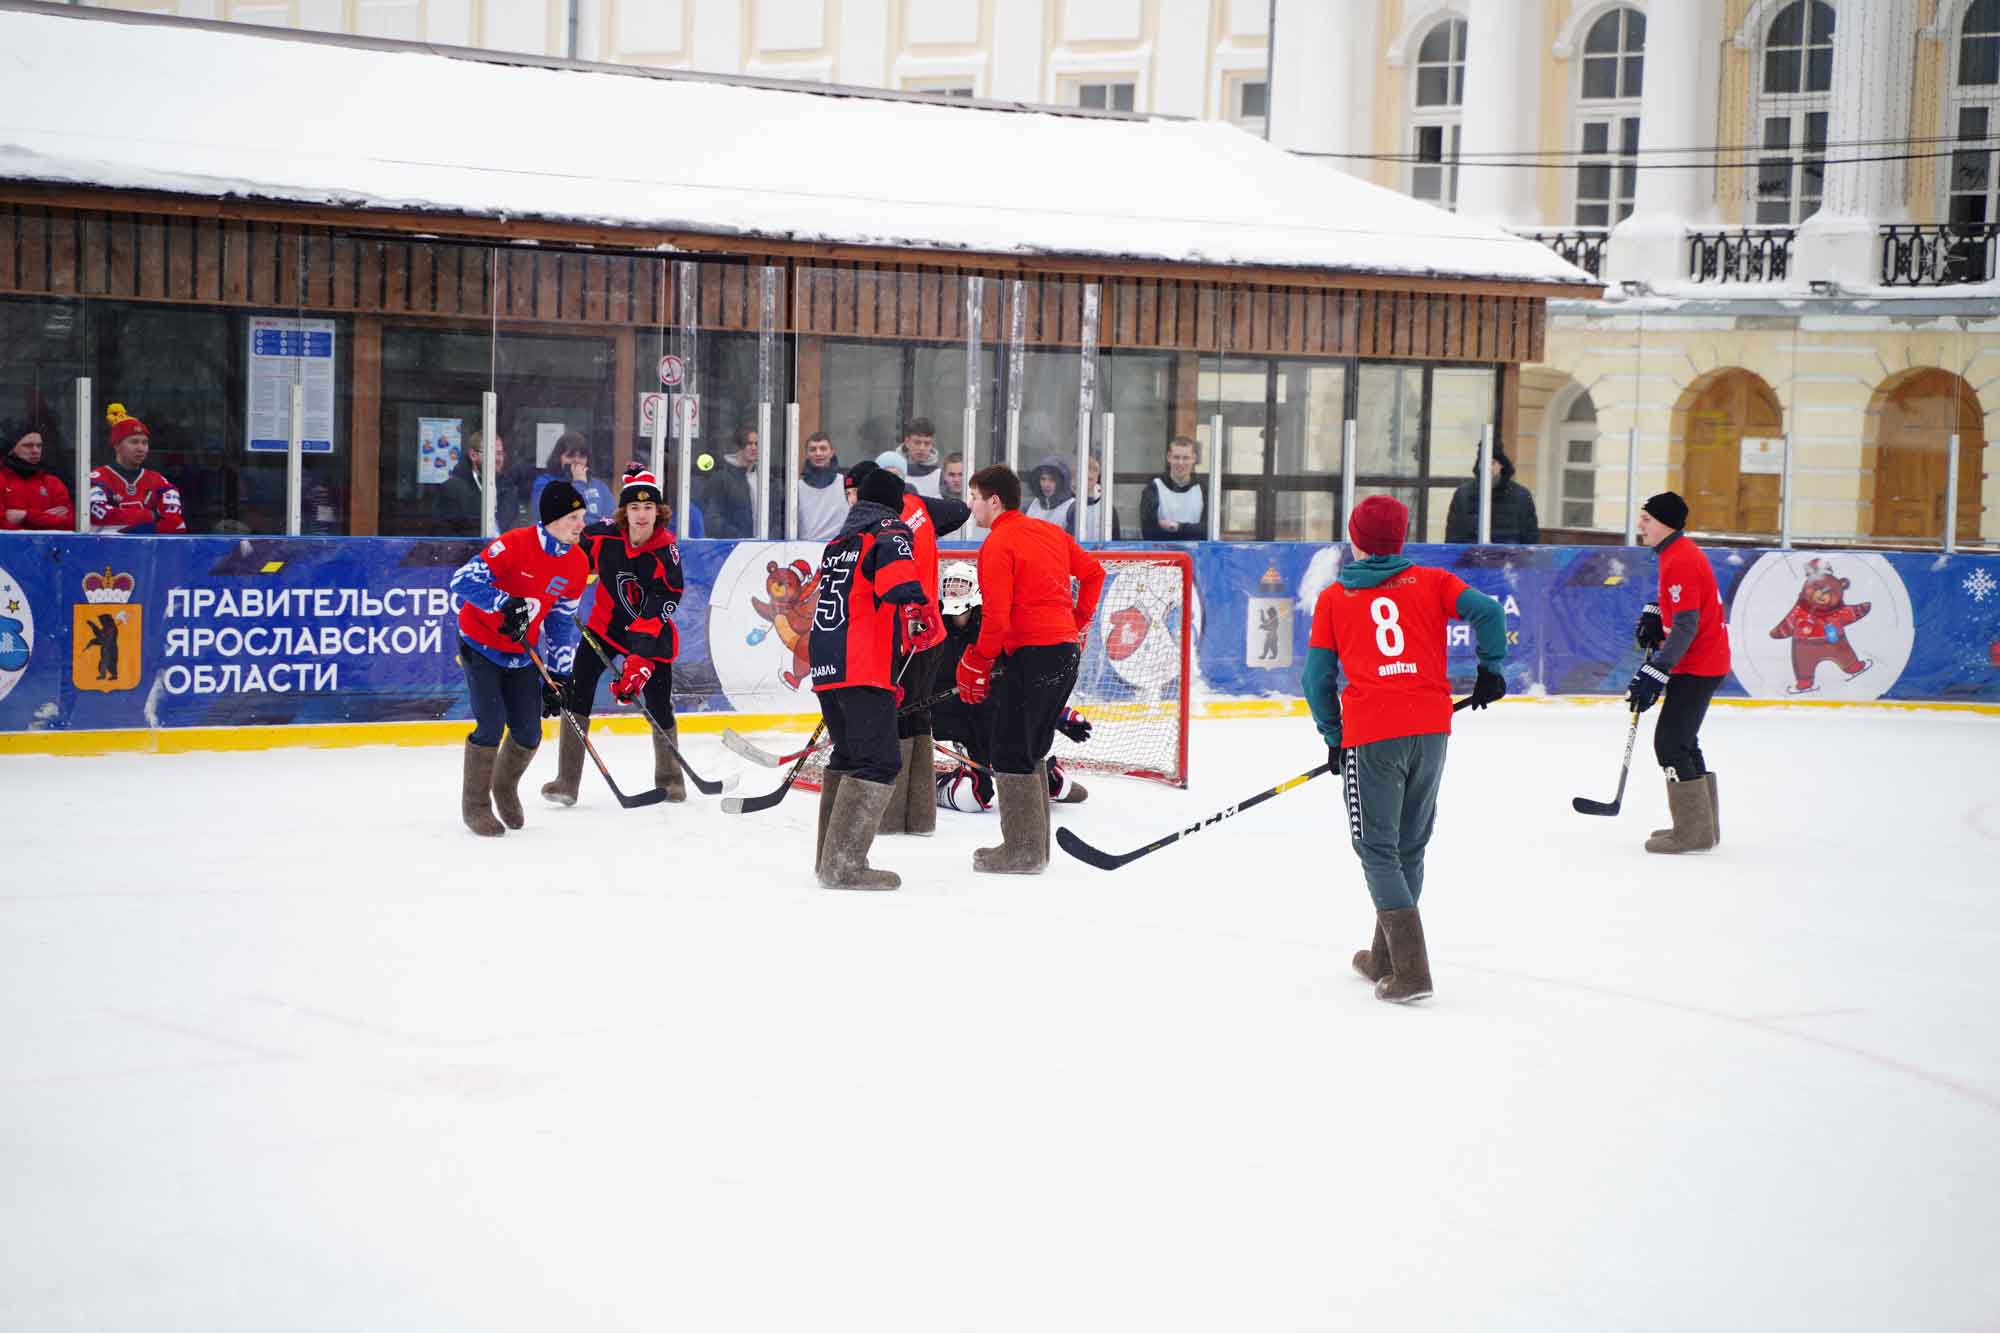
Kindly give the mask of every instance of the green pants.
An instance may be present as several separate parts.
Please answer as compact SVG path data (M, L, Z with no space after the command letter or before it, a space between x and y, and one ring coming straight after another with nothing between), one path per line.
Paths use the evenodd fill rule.
M1361 862L1369 892L1378 912L1414 908L1422 893L1425 850L1434 826L1437 794L1443 771L1448 735L1439 733L1385 739L1343 750L1342 776L1351 842Z

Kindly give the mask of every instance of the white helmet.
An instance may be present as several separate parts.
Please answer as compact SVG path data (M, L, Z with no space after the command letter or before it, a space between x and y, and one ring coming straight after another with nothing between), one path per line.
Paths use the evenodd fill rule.
M940 608L945 615L961 615L981 604L976 565L972 561L954 560L942 565L939 578Z

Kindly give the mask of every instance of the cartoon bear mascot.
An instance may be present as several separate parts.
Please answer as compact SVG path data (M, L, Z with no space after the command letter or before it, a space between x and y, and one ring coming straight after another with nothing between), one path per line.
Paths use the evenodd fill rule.
M809 637L814 615L818 576L804 560L796 560L783 567L773 561L768 561L765 586L769 601L752 598L752 607L759 616L770 622L792 657L791 668L781 671L781 678L788 687L796 690L809 676Z
M1844 594L1851 580L1836 577L1827 561L1815 558L1806 565L1806 576L1794 606L1770 632L1771 639L1790 639L1792 664L1795 680L1786 692L1796 695L1816 690L1816 671L1822 662L1833 661L1850 679L1869 669L1873 660L1859 658L1845 629L1869 613L1871 603L1845 604Z

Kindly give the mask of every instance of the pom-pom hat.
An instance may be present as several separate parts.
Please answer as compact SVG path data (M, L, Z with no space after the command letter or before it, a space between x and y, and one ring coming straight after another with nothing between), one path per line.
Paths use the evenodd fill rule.
M141 420L129 414L123 404L114 402L107 406L106 419L110 426L109 443L113 448L132 435L143 435L150 438L150 431Z
M650 502L657 505L662 503L662 493L651 470L641 468L627 473L620 490L619 501L621 505L637 502Z

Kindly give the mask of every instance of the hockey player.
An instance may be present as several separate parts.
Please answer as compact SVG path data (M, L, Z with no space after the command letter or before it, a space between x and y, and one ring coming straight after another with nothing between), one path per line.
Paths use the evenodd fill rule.
M1044 761L1076 680L1081 641L1095 612L1105 575L1102 564L1058 526L1029 520L1022 514L1020 477L1002 464L980 469L968 482L973 519L991 531L978 555L978 580L982 598L982 624L977 641L963 653L955 673L960 698L975 705L992 696L994 703L992 754L1001 816L1002 845L975 851L974 869L985 872L1035 874L1045 869L1049 854L1049 796Z
M1477 634L1478 672L1471 705L1479 709L1504 696L1505 622L1501 605L1446 570L1416 565L1401 555L1407 530L1408 509L1392 497L1377 495L1356 505L1349 524L1350 540L1359 559L1348 563L1316 602L1304 676L1305 696L1332 763L1340 769L1352 843L1360 859L1378 917L1372 947L1354 954L1353 965L1381 999L1405 1004L1433 994L1418 903L1453 713L1446 670L1446 619L1456 617L1470 621ZM1336 692L1337 673L1344 673L1347 685Z
M994 709L992 698L975 706L953 696L939 703L932 712L937 738L956 743L973 762L956 764L936 773L936 805L973 814L990 810L995 795L991 771L991 737ZM957 666L965 651L978 640L982 620L976 567L972 561L954 560L941 566L939 607L948 636L940 647L938 675L956 677ZM1087 789L1066 774L1053 754L1048 761L1050 799L1057 803L1079 803L1088 798ZM1092 735L1092 724L1073 708L1065 708L1055 730L1079 745Z
M91 473L88 499L92 532L153 533L162 534L186 532L186 524L179 492L160 472L145 468L150 448L150 433L142 421L128 414L122 403L109 404L106 413L114 461L97 467Z
M1634 638L1648 654L1628 685L1627 700L1635 712L1642 713L1666 696L1654 733L1654 752L1666 779L1672 827L1652 832L1645 845L1648 852L1671 854L1707 850L1719 843L1719 804L1714 774L1706 768L1698 734L1714 694L1731 668L1730 647L1716 580L1706 556L1684 532L1689 512L1685 499L1669 491L1647 499L1636 522L1640 541L1658 553L1659 600L1643 609Z
M612 520L585 526L580 545L598 584L586 630L609 656L623 655L623 666L610 692L617 703L629 706L641 699L652 726L656 786L665 792L668 803L686 800L685 781L671 749L679 744L672 700L672 663L677 656L678 636L673 619L685 588L677 542L661 522L662 494L653 473L640 467L626 475ZM609 667L590 645L581 645L574 659L574 668L564 690L566 706L587 732L600 677ZM577 729L560 728L558 775L540 789L544 799L567 807L577 801L585 744Z
M815 869L820 886L831 889L895 889L901 880L894 872L870 868L867 855L895 790L901 762L894 715L903 696L894 679L897 642L935 642L942 634L935 607L926 599L916 561L915 540L902 519L904 485L897 474L876 467L857 478L856 499L840 532L823 553L809 645L811 679L833 744L821 792Z
M461 809L466 826L480 836L498 836L525 823L517 786L539 744L541 718L559 712L561 697L545 683L529 654L539 645L542 662L552 674L568 673L580 636L575 614L590 571L578 543L586 520L586 502L571 483L557 479L544 489L539 504L540 525L511 529L490 542L453 574L449 589L459 600L459 657L470 691L475 727L465 745Z

